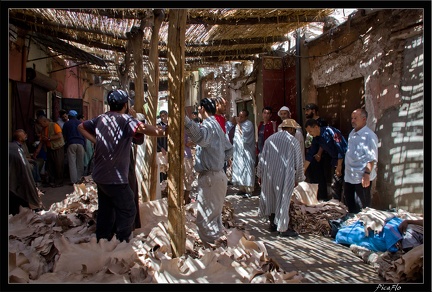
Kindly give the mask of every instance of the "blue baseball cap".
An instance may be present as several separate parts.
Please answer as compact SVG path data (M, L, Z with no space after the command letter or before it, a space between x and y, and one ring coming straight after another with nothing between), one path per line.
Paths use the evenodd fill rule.
M69 116L73 117L77 117L78 114L77 111L73 110L70 110L68 114Z
M119 89L117 90L113 90L107 93L107 101L110 106L115 105L121 105L128 102L129 101L129 97L127 93L123 90Z

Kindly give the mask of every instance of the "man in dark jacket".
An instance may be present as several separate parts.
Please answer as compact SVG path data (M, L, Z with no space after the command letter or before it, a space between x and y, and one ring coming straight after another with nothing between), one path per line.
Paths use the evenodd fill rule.
M167 155L168 145L167 138L165 137L158 137L157 140L157 152L161 152L164 156ZM168 113L166 110L162 110L159 112L159 116L161 120L158 124L156 125L165 129L168 125ZM163 172L160 172L160 182L167 180L167 174Z
M17 136L25 132L21 129L19 129L14 132L14 140L9 143L9 214L15 215L19 213L20 206L36 210L43 209L43 205L40 199L34 179L31 171L31 167L27 159L26 159L22 145Z
M63 135L65 139L65 145L67 153L67 158L71 183L74 184L79 183L79 181L83 175L84 171L84 166L85 144L86 143L85 139L82 135L78 130L78 125L82 122L76 118L78 114L75 110L70 110L68 114L69 119L64 123L63 128Z
M344 168L344 160L347 149L347 142L339 130L330 126L324 127L320 127L315 119L307 119L305 126L306 131L313 137L311 148L306 155L306 159L304 165L304 172L306 173L308 167L311 161L314 159L313 154L317 152L320 147L329 154L331 158L332 174L332 197L340 201L342 196L342 191Z
M312 155L314 159L311 160L309 165L308 170L305 174L309 183L314 183L318 184L318 190L317 199L319 200L328 201L327 181L330 176L330 170L328 166L330 163L330 158L328 154L320 147L316 149L310 147L312 143L313 137L306 133L305 146L305 156L307 154ZM329 126L326 120L319 116L319 110L318 106L314 103L309 103L304 107L305 115L305 119L312 119L316 120L319 126L322 127Z

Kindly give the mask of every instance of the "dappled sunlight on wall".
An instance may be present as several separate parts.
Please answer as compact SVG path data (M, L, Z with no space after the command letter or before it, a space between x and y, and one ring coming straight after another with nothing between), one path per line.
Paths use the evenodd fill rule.
M406 43L400 94L401 102L399 106L387 109L377 125L377 132L380 144L388 147L379 147L377 187L377 195L380 208L395 207L417 213L423 213L424 203L424 175L423 171L424 163L424 100L423 53L423 40L422 36L409 39ZM384 161L389 162L384 165Z

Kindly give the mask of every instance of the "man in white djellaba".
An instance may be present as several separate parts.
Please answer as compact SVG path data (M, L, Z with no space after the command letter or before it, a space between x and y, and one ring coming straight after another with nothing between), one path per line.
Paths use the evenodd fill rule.
M238 116L233 141L233 147L234 149L232 165L232 184L238 187L240 192L236 193L244 198L250 198L254 190L255 182L255 162L256 150L255 133L253 123L248 119L249 113L247 110L241 110Z

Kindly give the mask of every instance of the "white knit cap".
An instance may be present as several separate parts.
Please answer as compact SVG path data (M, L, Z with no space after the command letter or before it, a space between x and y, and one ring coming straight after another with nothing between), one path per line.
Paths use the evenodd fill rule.
M282 106L278 112L278 115L280 118L281 114L280 116L280 111L288 111L290 114L290 109L286 106Z

